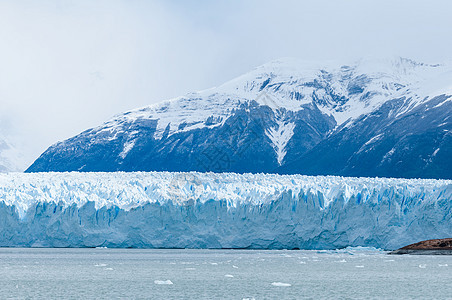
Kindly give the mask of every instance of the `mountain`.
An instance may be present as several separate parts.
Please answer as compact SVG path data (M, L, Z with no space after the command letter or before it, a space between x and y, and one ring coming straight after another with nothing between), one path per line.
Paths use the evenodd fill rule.
M0 173L7 172L15 172L25 170L21 167L23 164L23 159L21 155L17 149L7 138L0 135Z
M335 249L350 246L365 246L393 249L421 240L451 236L452 198L452 180L364 178L263 174L148 172L136 172L85 173L74 172L68 173L10 174L0 176L0 212L1 218L0 247L76 247L203 248L306 249Z
M452 148L451 123L452 107L452 68L447 65L431 65L403 58L363 59L350 64L331 62L314 63L293 59L282 59L271 62L220 86L121 114L98 127L87 130L74 137L51 146L28 168L27 172L50 171L190 171L287 173L369 176L436 178L452 178L451 152Z

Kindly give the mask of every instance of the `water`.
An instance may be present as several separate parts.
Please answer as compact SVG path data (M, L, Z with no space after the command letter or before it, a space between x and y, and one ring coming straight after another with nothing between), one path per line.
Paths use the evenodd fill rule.
M128 249L22 249L0 248L0 299L26 299L30 298L51 299L69 298L98 299L251 299L357 298L378 299L424 298L452 299L452 256L391 256L381 251L358 250L326 251L262 251L240 250L150 250Z

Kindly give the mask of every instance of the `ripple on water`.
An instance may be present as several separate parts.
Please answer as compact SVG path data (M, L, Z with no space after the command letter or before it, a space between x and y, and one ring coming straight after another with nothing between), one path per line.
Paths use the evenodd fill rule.
M108 265L103 263L101 264L96 264L93 266L98 267L105 267Z

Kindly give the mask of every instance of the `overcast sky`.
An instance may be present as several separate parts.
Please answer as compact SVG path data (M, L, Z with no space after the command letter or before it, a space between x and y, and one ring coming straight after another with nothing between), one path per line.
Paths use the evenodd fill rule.
M25 141L19 150L24 151L28 164L54 142L70 137L88 128L99 125L115 114L184 94L218 85L270 60L282 57L322 60L326 59L349 60L371 55L398 55L432 63L452 60L452 1L382 0L276 1L248 0L239 1L189 0L142 1L136 0L42 0L36 1L0 0L0 133L21 138Z

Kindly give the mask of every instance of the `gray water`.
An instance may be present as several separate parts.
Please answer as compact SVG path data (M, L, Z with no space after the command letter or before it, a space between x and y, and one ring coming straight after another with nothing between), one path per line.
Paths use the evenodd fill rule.
M374 251L363 249L352 249L337 251L263 251L241 250L150 250L128 249L24 249L0 248L0 299L59 299L63 298L102 299L276 299L362 298L389 299L414 298L452 299L452 256L391 256L382 251Z

